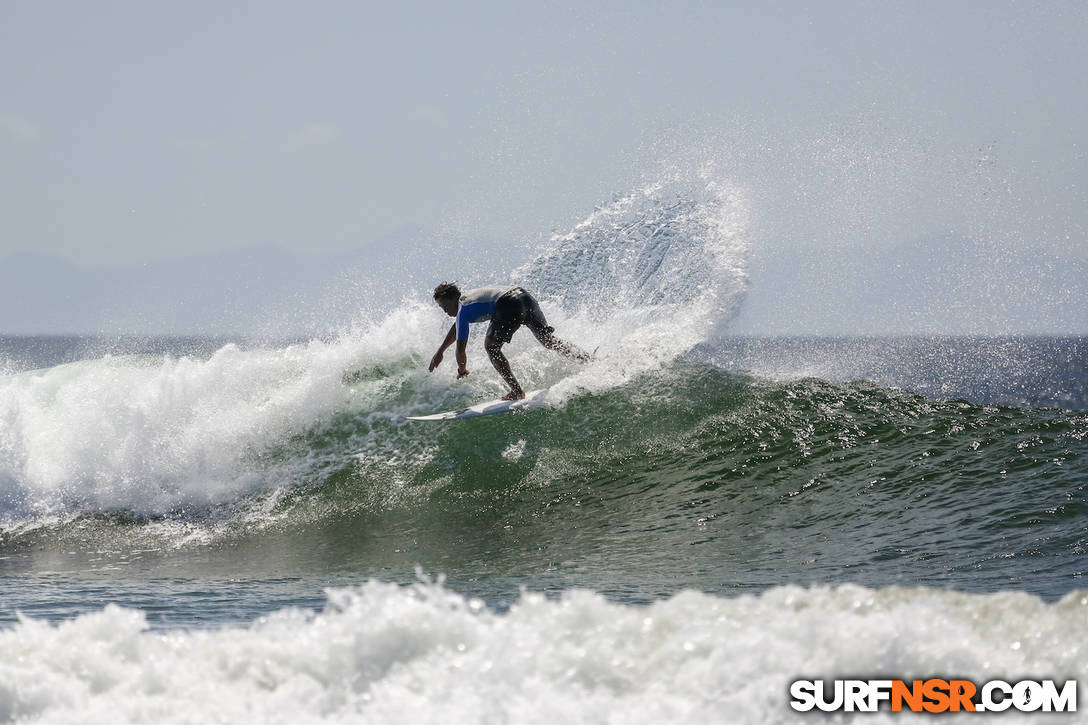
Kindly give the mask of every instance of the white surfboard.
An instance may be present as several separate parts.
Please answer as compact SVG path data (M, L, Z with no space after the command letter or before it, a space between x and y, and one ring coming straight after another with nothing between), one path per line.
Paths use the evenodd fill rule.
M546 391L542 389L529 392L524 399L508 401L499 399L480 403L466 408L421 416L409 416L408 420L425 421L447 421L505 412L536 406Z

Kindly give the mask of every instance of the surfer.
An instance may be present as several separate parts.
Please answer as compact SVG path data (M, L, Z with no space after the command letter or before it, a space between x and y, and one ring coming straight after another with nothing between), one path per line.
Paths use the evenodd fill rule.
M510 387L510 391L502 400L515 400L525 398L525 393L510 369L508 361L502 351L502 345L508 342L521 325L528 327L543 346L584 363L591 357L578 348L554 336L554 328L548 325L537 301L521 287L497 286L474 289L462 293L455 283L442 283L434 289L433 297L438 305L455 321L429 365L429 371L435 370L442 361L444 351L456 340L456 358L458 365L458 380L468 375L466 349L470 323L490 320L485 340L485 349L495 369Z

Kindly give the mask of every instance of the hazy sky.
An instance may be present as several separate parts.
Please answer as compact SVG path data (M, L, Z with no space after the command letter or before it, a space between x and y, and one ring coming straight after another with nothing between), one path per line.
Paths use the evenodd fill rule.
M749 188L754 205L753 252L773 259L819 245L884 245L949 234L992 235L999 246L1025 244L1088 260L1088 130L1088 4L1057 2L729 2L489 3L0 1L0 255L31 249L87 265L136 265L176 256L268 244L313 253L364 249L381 236L418 225L440 238L503 240L524 244L568 225L671 158L714 160L722 174Z

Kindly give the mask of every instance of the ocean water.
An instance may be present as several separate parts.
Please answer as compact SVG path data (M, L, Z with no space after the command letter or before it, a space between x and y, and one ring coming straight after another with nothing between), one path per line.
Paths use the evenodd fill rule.
M746 202L741 190L699 178L663 180L607 203L507 277L537 293L559 334L598 354L584 367L546 351L521 332L508 348L513 368L527 388L549 388L543 407L442 425L404 419L502 394L477 337L470 342L470 378L456 383L451 362L429 375L425 366L450 322L417 290L382 318L323 340L2 338L0 350L0 722L548 722L798 722L813 719L788 708L790 680L855 676L1085 679L1088 674L1088 338L736 338L727 323L744 302L748 248ZM904 719L884 713L857 717L871 723Z

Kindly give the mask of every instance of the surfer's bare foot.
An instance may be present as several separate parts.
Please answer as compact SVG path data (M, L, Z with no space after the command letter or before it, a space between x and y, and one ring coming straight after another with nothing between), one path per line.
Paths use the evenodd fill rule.
M516 391L512 391L503 396L502 400L507 401L523 399L525 398L525 393L521 389Z

